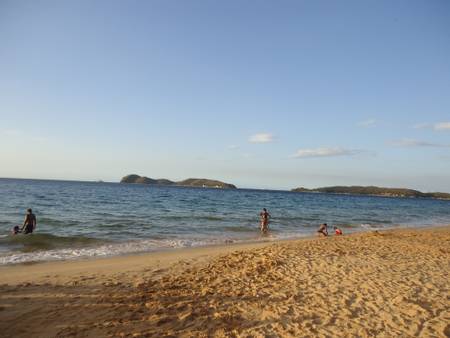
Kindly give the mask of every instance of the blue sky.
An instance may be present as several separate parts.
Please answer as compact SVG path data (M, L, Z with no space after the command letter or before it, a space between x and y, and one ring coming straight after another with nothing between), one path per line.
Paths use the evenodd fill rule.
M183 179L189 177L205 177L223 180L245 187L290 189L299 186L312 187L342 184L358 184L417 188L426 191L450 191L450 1L83 1L0 1L0 177L44 178L117 181L126 174L136 173L156 178Z

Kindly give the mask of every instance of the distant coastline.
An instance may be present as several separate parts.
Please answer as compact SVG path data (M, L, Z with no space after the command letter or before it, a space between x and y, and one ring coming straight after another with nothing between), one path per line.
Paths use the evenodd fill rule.
M24 178L0 177L0 180L18 180L68 182L78 182L98 184L117 184L121 183L144 184L162 186L189 187L195 187L244 190L277 191L283 192L284 191L310 193L317 193L347 195L359 195L400 198L420 198L427 199L450 200L450 193L436 192L425 193L417 190L404 188L391 188L372 186L334 186L315 188L311 189L300 187L289 190L285 189L249 188L239 188L232 184L216 180L192 178L177 182L166 179L153 179L143 176L136 175L139 179L134 181L130 180L134 175L129 175L122 178L119 182L115 181L111 181L93 180L95 181L81 180L53 179L43 178Z
M291 190L293 192L317 193L340 194L364 195L373 196L393 197L410 198L426 198L435 199L450 200L450 194L446 193L438 192L424 193L417 190L402 188L389 188L373 186L331 186L329 187L324 187L312 189L308 189L303 187L296 188Z
M142 184L162 186L170 186L193 187L211 188L226 189L238 189L235 185L216 180L207 179L199 178L191 178L176 182L166 179L154 179L144 176L140 176L135 174L131 174L126 176L121 179L120 183L138 184Z

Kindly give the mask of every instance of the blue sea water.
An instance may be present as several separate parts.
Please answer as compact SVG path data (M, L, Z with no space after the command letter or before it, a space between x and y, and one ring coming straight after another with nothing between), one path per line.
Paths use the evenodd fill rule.
M346 233L371 229L379 229L450 224L450 201L423 199L397 198L311 193L296 193L284 191L250 190L246 189L226 190L202 188L160 187L129 184L36 180L0 179L0 264L6 264L37 261L97 257L196 246L302 237L312 235L319 224L325 222L332 226L339 225ZM10 231L13 226L21 224L25 211L30 206L39 220L35 234L11 236ZM267 207L272 217L269 235L260 235L258 225L258 214L263 207Z

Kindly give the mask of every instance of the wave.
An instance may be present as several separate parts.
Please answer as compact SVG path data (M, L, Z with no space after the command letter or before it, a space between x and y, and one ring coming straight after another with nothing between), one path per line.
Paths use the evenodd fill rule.
M313 236L315 232L303 227L297 231L281 231L275 227L266 235L261 235L258 230L247 226L224 226L223 230L224 234L215 237L207 236L201 237L190 235L184 238L170 238L160 235L145 239L122 242L106 241L88 237L80 236L65 237L46 234L18 235L14 236L0 237L0 248L6 246L19 246L19 250L4 252L0 251L0 265L60 260L68 260L105 257L128 254L158 251L172 249L251 242L279 240ZM346 233L371 230L382 229L383 226L372 224L360 223L358 224L341 224L337 226L348 229Z
M47 217L39 217L38 222L39 224L43 224L51 226L75 226L79 224L77 221L71 220L59 220Z
M290 221L288 222L296 221L303 222L312 221L316 221L316 222L320 220L320 218L319 216L315 217L313 216L309 217L305 216L291 216L293 217L287 216L273 216L272 220L281 221Z
M250 227L252 226L225 226L221 228L223 229L223 230L231 232L255 232L257 228L256 226Z
M258 240L258 238L244 239L222 238L191 239L187 238L183 239L150 239L117 243L111 243L88 247L74 247L31 252L9 253L4 255L0 255L0 265L58 260L70 260L84 258L104 257L127 254L146 252L158 251L170 249L195 247L235 243L236 242L245 242ZM260 238L263 240L270 240L273 238Z
M220 245L238 243L266 241L272 241L284 238L295 238L307 236L306 234L298 233L280 233L273 231L266 235L262 235L257 231L252 231L255 236L224 236L196 238L155 238L138 240L123 242L106 242L91 238L80 236L62 237L45 234L21 236L23 235L10 236L6 239L8 244L18 243L27 247L19 252L16 251L0 252L0 265L61 260L67 260L97 258L138 253L159 251L173 249ZM250 230L245 227L233 227L233 231L242 232ZM5 238L0 238L0 244L5 244Z
M40 233L39 234L21 235L10 235L0 238L0 246L13 247L23 252L32 252L40 250L49 250L67 247L82 247L94 245L99 243L103 243L106 241L83 236L58 236L50 234Z
M219 217L221 216L198 216L178 215L170 215L168 216L162 216L159 218L166 220L186 220L213 221L220 221L229 220L229 218Z

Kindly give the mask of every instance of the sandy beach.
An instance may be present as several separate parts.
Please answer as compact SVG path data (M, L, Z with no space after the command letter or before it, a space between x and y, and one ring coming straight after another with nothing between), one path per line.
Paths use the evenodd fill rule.
M408 229L361 233L347 236L190 249L94 260L55 262L0 267L0 336L5 337L220 337L450 337L450 226L435 228L412 230Z

